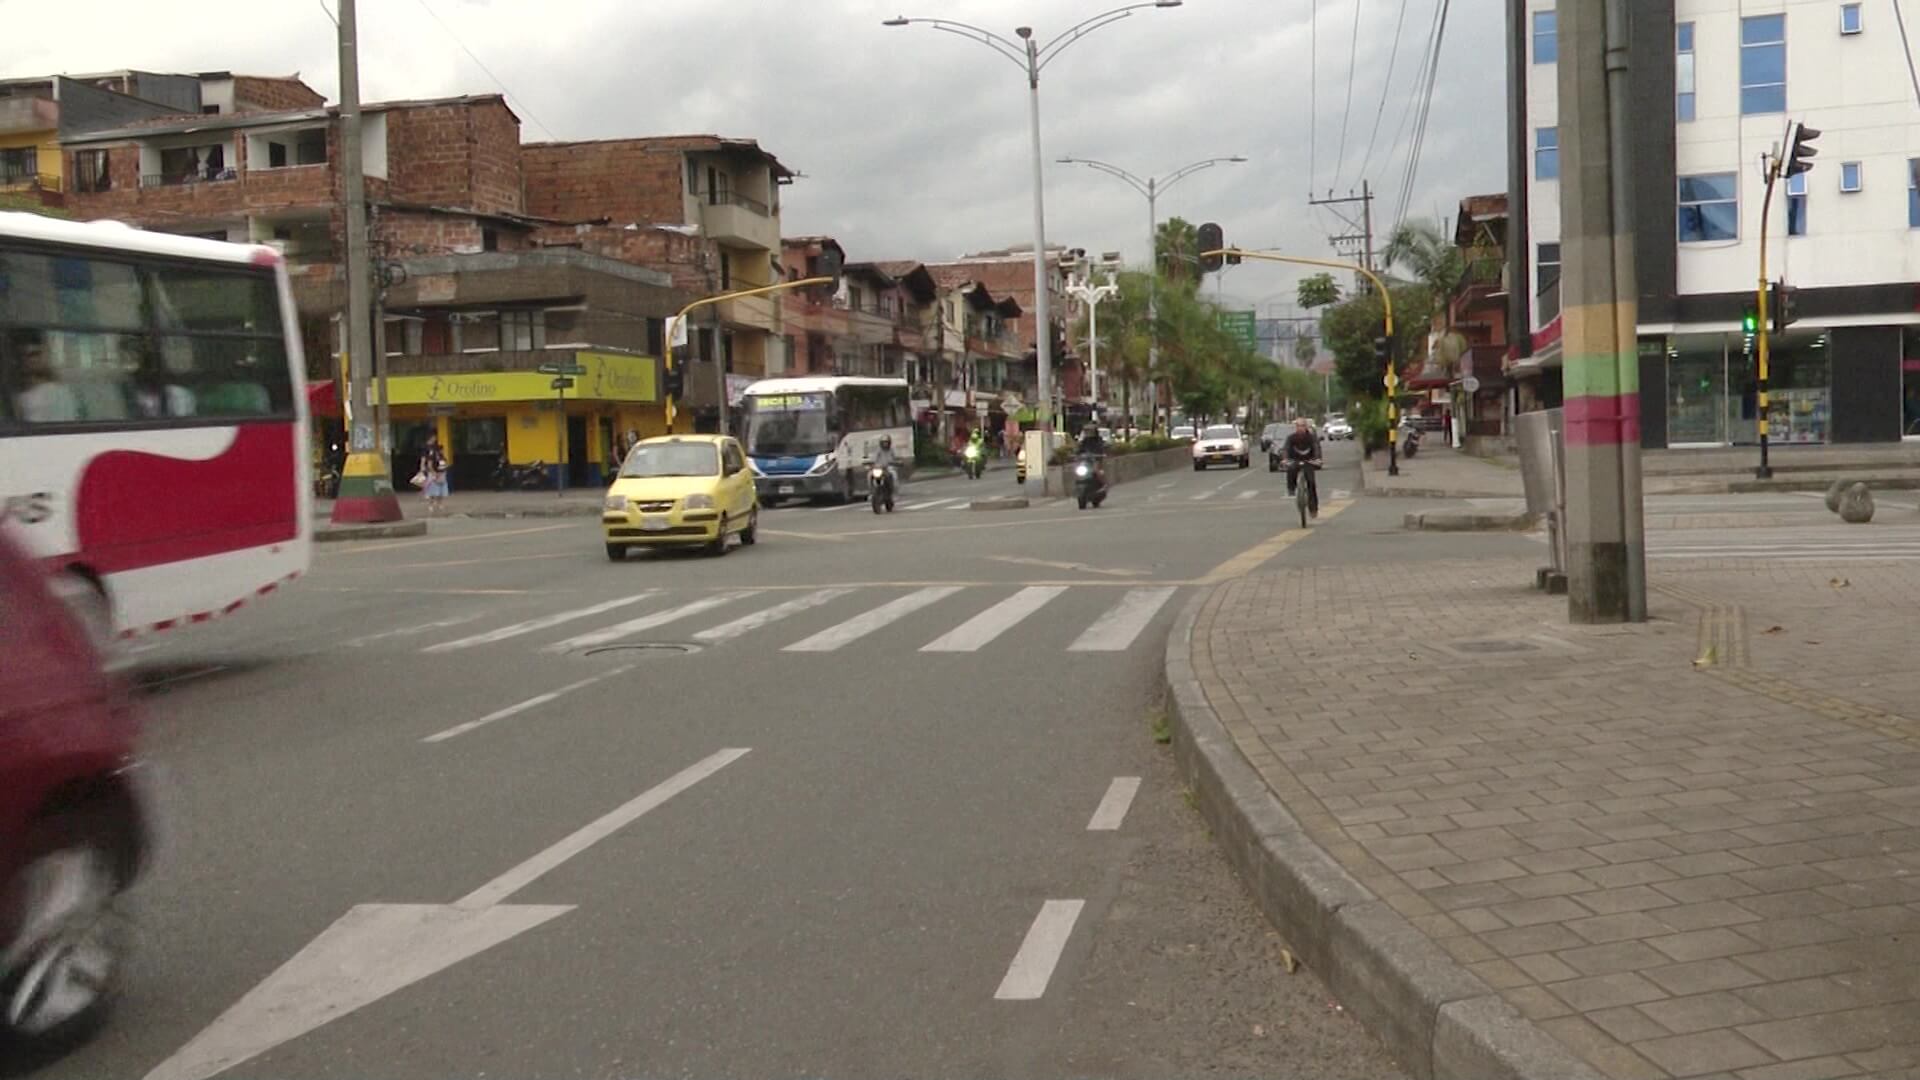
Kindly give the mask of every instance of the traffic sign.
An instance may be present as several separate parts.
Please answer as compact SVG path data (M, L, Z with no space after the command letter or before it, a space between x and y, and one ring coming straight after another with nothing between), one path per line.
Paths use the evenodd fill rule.
M586 373L586 367L572 360L564 362L557 362L542 364L536 369L540 374L571 376L582 375Z
M573 378L563 376L552 379L549 385L553 389L557 391L574 388L575 382Z
M1252 311L1219 311L1218 316L1219 326L1231 335L1237 338L1247 347L1251 349L1257 347L1257 328L1256 313Z
M1476 376L1468 375L1461 380L1462 388L1465 392L1470 394L1478 392L1480 388L1480 382Z

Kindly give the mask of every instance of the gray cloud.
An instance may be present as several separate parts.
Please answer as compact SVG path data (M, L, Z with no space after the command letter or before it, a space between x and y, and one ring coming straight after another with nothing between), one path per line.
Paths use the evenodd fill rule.
M921 27L883 29L879 20L898 13L963 19L1005 33L1027 22L1045 39L1116 0L466 0L425 0L508 88L528 139L581 138L701 131L753 137L804 175L783 200L787 232L836 234L854 258L944 258L1030 239L1030 169L1024 74L980 45ZM1241 153L1252 160L1191 175L1161 199L1160 215L1222 222L1232 242L1325 257L1336 220L1304 205L1309 188L1357 187L1402 0L1188 0L1182 9L1142 11L1075 44L1043 73L1041 90L1049 239L1139 259L1145 250L1145 201L1116 179L1051 160L1064 154L1103 159L1142 174L1163 173L1197 158ZM331 97L337 88L332 26L319 0L202 0L190 24L161 5L72 0L52 8L26 0L0 0L0 22L9 37L8 75L120 68L300 73ZM1504 188L1502 11L1486 0L1453 3L1411 216L1450 215L1462 195ZM362 1L363 95L368 99L490 92L498 88L420 3ZM1406 111L1436 0L1407 0L1405 31L1371 164L1379 233L1400 196ZM1228 272L1226 293L1247 303L1290 295L1293 270L1250 265ZM1345 163L1335 163L1356 3L1362 5ZM1309 102L1318 102L1318 151L1308 153ZM1309 10L1318 7L1318 35L1309 35Z

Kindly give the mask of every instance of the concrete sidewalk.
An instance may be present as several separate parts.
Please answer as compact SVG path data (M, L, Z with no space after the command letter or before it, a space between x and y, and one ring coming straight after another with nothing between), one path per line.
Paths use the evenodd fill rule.
M1417 1077L1740 1077L1746 1080L1920 1076L1920 704L1909 634L1920 606L1920 570L1909 564L1660 563L1654 567L1653 620L1643 626L1569 627L1564 600L1531 591L1532 564L1504 560L1419 563L1409 575L1357 564L1273 570L1226 583L1192 602L1169 642L1168 671L1181 764L1223 845L1284 936Z

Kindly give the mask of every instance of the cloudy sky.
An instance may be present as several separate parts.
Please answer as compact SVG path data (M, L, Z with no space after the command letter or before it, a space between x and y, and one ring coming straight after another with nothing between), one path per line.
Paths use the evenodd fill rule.
M836 235L853 259L940 258L1030 241L1030 152L1024 72L981 45L919 26L886 30L879 21L893 15L949 17L1003 33L1030 24L1043 41L1121 0L360 0L363 100L506 91L528 141L696 132L755 138L803 176L785 195L784 231ZM1385 232L1403 201L1408 216L1450 217L1461 195L1504 189L1502 5L1483 0L1451 4L1419 172L1410 192L1404 181L1418 74L1440 0L1187 0L1181 9L1141 11L1076 43L1044 70L1040 89L1049 241L1140 259L1146 246L1146 200L1118 180L1052 159L1068 155L1106 160L1142 176L1163 175L1195 159L1239 154L1251 160L1194 173L1160 198L1160 215L1221 222L1231 243L1327 257L1328 235L1356 231L1305 199L1374 183L1377 231ZM178 5L127 0L0 0L0 77L116 69L299 74L332 100L339 86L329 0L196 0L189 18ZM1227 273L1226 294L1263 310L1291 299L1291 270L1251 265Z

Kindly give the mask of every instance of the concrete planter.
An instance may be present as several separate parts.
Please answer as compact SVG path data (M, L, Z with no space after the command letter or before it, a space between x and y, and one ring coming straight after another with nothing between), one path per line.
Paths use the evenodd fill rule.
M1179 446L1157 451L1109 457L1106 464L1109 484L1114 486L1169 471L1191 467L1192 455L1190 446ZM1043 495L1050 497L1069 497L1073 491L1068 466L1056 465L1045 470Z

